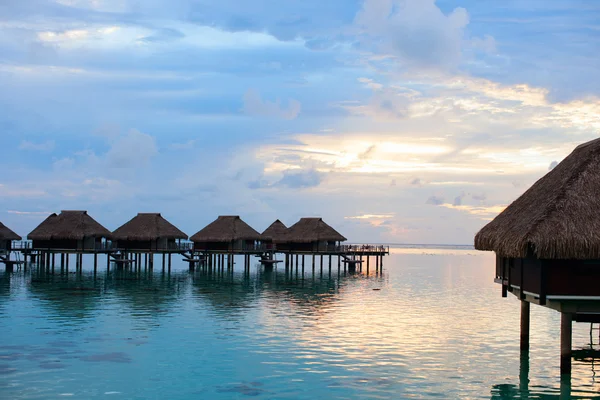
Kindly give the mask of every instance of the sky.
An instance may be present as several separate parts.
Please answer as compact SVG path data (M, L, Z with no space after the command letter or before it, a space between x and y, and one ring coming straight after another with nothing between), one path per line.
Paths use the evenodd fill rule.
M579 0L436 0L4 0L0 2L0 221L24 237L51 212L82 209L112 231L140 212L159 212L190 236L220 215L238 215L260 232L277 218L289 226L304 216L320 216L352 242L387 243L472 244L475 233L581 143L600 136L600 2Z

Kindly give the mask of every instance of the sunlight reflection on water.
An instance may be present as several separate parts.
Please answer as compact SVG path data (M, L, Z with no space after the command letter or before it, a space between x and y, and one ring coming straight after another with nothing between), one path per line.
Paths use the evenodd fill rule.
M467 249L396 249L385 259L383 275L346 275L334 266L330 277L327 267L322 274L307 267L304 275L286 274L283 267L268 273L253 267L251 275L196 272L190 273L181 266L169 275L160 271L135 273L119 271L93 273L48 275L35 270L0 275L0 398L19 399L51 398L71 394L77 398L212 398L424 398L559 398L562 391L570 390L572 398L591 398L599 392L593 360L574 360L572 382L559 381L559 313L540 307L532 307L530 357L519 358L519 307L517 298L501 299L499 286L493 283L494 255ZM574 325L574 348L589 348L589 324Z

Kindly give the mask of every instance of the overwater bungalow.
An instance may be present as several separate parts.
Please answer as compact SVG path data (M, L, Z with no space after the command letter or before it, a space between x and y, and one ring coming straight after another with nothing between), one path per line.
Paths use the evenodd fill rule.
M347 239L320 218L301 218L298 222L291 226L287 231L281 244L277 245L278 249L286 248L284 249L294 252L317 252L334 251L339 244Z
M203 251L226 253L250 251L256 248L256 242L262 241L262 235L255 230L246 223L238 216L219 216L217 219L198 232L190 238L193 242L195 251Z
M10 252L12 247L12 242L23 239L17 234L0 222L0 253Z
M187 235L168 221L158 213L140 213L132 219L114 231L112 235L113 242L115 247L127 251L140 251L144 252L179 250L178 241L188 239Z
M272 249L276 248L282 250L286 249L285 236L287 234L288 228L278 219L270 225L262 234L263 240L268 248Z
M600 228L600 138L578 146L572 153L531 187L477 234L474 241L476 249L494 251L496 255L496 266L495 281L501 285L504 298L509 292L521 299L521 348L526 351L529 347L529 303L542 305L561 312L561 373L570 373L571 363L571 333L572 321L600 322Z
M61 211L60 215L54 213L49 216L28 235L28 239L33 241L33 249L42 250L76 252L84 252L95 251L101 249L103 239L110 239L112 236L111 232L96 221L85 211Z

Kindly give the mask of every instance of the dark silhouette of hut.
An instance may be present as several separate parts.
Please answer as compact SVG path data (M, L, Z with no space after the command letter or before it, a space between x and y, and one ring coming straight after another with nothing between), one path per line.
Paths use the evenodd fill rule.
M600 138L578 146L574 151L511 204L492 221L480 230L474 239L476 249L494 251L496 255L496 266L495 281L502 285L502 295L512 292L522 300L522 348L528 348L529 303L541 304L562 312L562 340L564 352L560 371L570 371L571 321L600 322L600 229Z
M277 245L279 249L285 246L286 250L297 252L315 252L334 251L335 247L347 239L320 218L302 218L288 229L281 245Z
M194 243L194 249L198 251L239 252L255 249L255 242L262 240L262 235L247 224L238 216L219 216L217 219L198 232L190 238Z
M17 234L0 222L0 252L7 252L11 251L12 245L12 241L23 239Z
M262 240L266 245L267 249L276 249L284 250L286 246L285 241L288 230L288 228L278 219L270 225L262 234Z
M28 239L33 241L33 249L60 250L76 251L81 252L99 250L103 239L110 239L113 234L87 214L87 211L62 211L58 215L54 213L49 216L28 235Z
M112 235L113 242L116 248L122 249L127 251L131 250L148 251L165 251L178 249L177 241L182 239L186 240L188 236L164 218L158 213L140 213L132 219L114 231Z

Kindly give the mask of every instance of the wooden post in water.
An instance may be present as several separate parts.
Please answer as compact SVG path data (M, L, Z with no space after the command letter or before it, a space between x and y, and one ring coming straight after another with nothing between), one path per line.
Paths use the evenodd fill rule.
M321 253L320 258L320 273L322 277L323 269L323 256Z
M521 310L520 333L520 351L529 351L530 322L530 302L523 300L521 300Z
M370 263L369 265L370 258L369 255L367 255L366 258L366 271L368 276L369 272Z
M98 272L97 271L98 263L98 254L96 251L94 254L94 273Z
M110 270L110 253L107 253L107 272L111 271Z
M299 264L299 254L296 254L296 258L295 262L296 268L296 272L298 272Z
M572 341L572 322L573 316L571 313L561 312L561 354L560 369L561 375L571 375Z
M166 253L163 252L162 255L162 269L164 272L166 261Z
M377 255L375 256L376 260L376 270L378 270L381 274L381 270L379 264L379 256Z
M314 253L312 256L312 272L314 276L315 273L316 261L316 257Z
M169 254L168 259L168 271L170 274L171 270L172 256L173 255Z
M332 256L330 253L329 258L329 270L331 273L332 261Z
M66 272L68 275L69 267L69 261L70 257L68 256L71 256L67 253L65 254L66 262Z
M305 256L303 253L302 258L302 277L304 280L305 270Z
M341 268L341 257L342 256L338 255L338 275L340 274Z
M54 253L52 253L52 271L54 274L55 268L56 254Z

